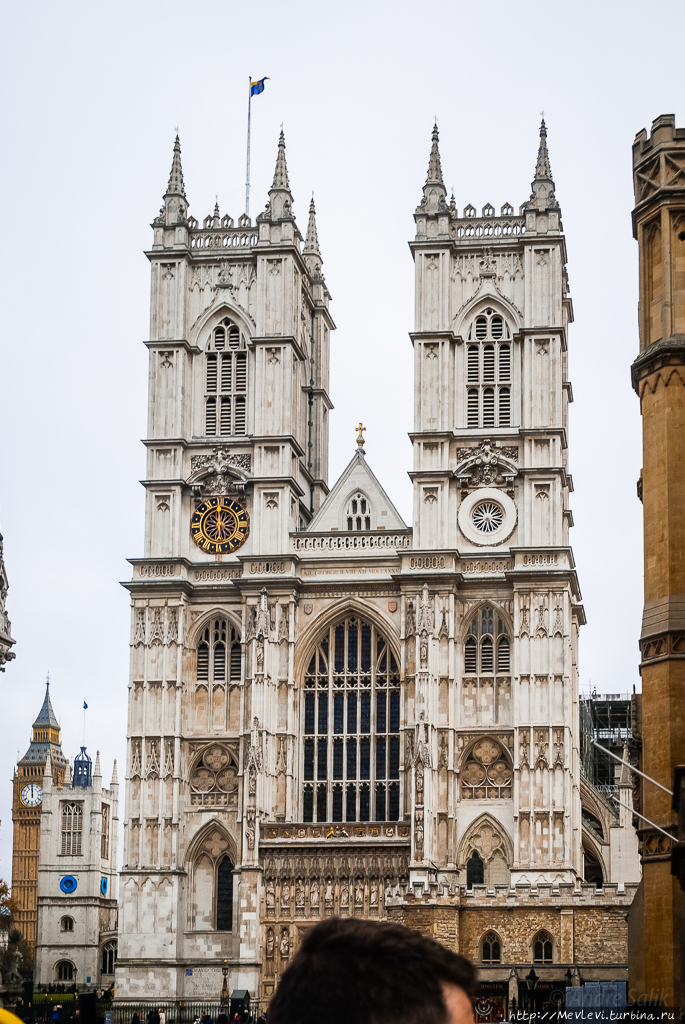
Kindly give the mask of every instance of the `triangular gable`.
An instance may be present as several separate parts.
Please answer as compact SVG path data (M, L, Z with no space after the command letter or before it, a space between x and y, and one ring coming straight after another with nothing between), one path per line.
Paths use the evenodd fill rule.
M366 498L371 508L371 529L403 530L408 528L375 475L368 465L364 456L358 450L309 524L307 532L328 532L332 530L346 531L348 527L346 516L348 504L358 492Z

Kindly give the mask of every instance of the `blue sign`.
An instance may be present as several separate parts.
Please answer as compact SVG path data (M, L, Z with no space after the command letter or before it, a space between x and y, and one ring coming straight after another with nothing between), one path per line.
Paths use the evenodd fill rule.
M107 877L102 877L100 885L101 893L104 896L106 896L108 887Z
M193 970L189 968L187 968L185 974L186 972L186 976L192 976L193 974Z
M65 875L60 881L60 889L66 894L72 894L76 889L78 884L76 878L71 875Z

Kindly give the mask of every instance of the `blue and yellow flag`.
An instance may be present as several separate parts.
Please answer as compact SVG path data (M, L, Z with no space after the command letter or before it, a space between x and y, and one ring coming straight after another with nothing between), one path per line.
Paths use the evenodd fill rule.
M255 81L251 81L251 87L250 95L253 96L259 94L263 92L265 87L264 84L266 80L269 80L267 76L259 80Z

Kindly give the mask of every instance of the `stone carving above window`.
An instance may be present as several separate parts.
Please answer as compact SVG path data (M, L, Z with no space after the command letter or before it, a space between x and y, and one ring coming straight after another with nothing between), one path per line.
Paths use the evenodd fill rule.
M196 806L236 806L238 797L238 767L230 751L221 744L211 744L204 751L192 770L190 777L191 805Z
M513 858L513 848L509 838L490 815L484 815L470 827L461 846L459 861L461 867L470 866L472 874L482 875L481 884L485 884L490 888L500 884L508 884L510 879L510 865Z

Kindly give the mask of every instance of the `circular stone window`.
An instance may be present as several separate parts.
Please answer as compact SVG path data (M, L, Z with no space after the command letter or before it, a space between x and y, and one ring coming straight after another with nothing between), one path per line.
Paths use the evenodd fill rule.
M517 509L512 499L501 490L494 488L479 488L464 499L459 507L458 518L459 529L466 539L476 546L487 547L501 544L513 533L517 520Z
M471 515L472 523L478 531L484 534L491 534L497 531L504 523L505 515L500 505L493 501L492 500L482 501L473 508Z

